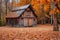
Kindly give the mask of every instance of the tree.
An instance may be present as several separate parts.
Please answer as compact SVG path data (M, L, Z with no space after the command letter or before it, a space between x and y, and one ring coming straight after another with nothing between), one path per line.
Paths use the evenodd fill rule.
M8 8L8 4L9 0L5 0L6 12L6 16L7 14Z
M44 8L44 4L42 4L41 7L41 12L42 20L42 24L45 24L46 23L45 19L46 21L45 17Z
M1 25L1 20L2 8L1 9L2 5L2 0L0 0L0 27Z
M55 0L52 0L51 3L52 3L51 8L51 10L53 10L52 16L53 22L53 27L54 25L53 29L54 31L58 31L59 29L58 24L57 20L58 22L57 17L56 13L57 15L57 13L55 9L56 7L54 1Z
M4 20L6 19L5 16L5 9L4 0L0 0L0 26L5 25L6 21Z

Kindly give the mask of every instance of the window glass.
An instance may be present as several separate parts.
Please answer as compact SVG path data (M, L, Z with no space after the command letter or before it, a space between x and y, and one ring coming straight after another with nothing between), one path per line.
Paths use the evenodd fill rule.
M30 16L30 13L32 12L27 12L26 16Z

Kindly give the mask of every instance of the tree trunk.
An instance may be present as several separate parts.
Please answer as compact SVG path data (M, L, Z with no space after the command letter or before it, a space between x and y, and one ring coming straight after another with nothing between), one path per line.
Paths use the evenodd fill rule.
M53 23L53 15L51 15L51 19L50 20L52 26Z
M44 5L41 5L41 13L42 19L41 23L44 24L47 22L44 20L46 20L44 12Z
M6 2L6 16L7 14L7 0Z
M6 19L5 16L5 10L3 5L4 5L3 1L5 0L0 0L0 26L4 26L6 22L5 19Z
M57 19L57 15L55 14L53 14L53 31L59 31L59 29Z
M0 0L0 27L1 25L1 18L2 8L1 9L2 5L2 0Z

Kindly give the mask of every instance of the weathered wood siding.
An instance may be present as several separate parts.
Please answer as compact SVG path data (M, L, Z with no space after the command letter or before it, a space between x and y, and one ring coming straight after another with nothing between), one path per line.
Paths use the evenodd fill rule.
M25 10L27 11L24 11L24 12L21 17L20 17L16 19L12 18L13 19L8 19L7 25L18 26L33 26L37 24L37 20L35 16L32 11L28 9L30 11Z
M26 11L25 11L23 15L21 16L24 17L35 17L33 13L32 14L32 10L30 13ZM27 16L28 15L30 16Z
M19 21L19 19L13 18L7 18L6 21L6 25L11 26L17 26Z
M21 17L20 19L21 19L20 22L21 20L20 25L24 24L22 25L24 26L33 26L37 24L37 20L32 11L27 12L29 11L25 11ZM23 18L23 22L21 21L22 19L21 18Z

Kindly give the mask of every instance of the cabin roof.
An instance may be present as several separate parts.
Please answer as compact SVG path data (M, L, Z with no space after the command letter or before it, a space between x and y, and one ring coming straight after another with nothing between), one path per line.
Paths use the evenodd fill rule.
M16 14L18 13L13 12L9 12L6 17L7 18L14 18L20 15Z
M30 7L30 4L26 5L15 8L12 9L12 12L8 13L6 17L9 18L20 17L18 16L22 15L25 10ZM33 9L32 12L34 13L35 16L35 13L33 11ZM33 8L29 8L31 9Z
M29 4L26 5L18 7L12 9L12 11L23 10L29 7L31 5Z

